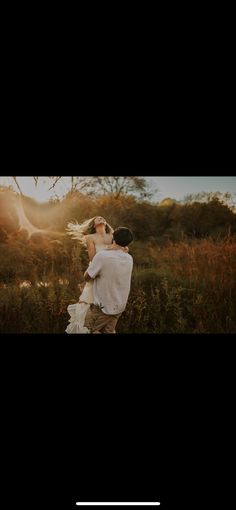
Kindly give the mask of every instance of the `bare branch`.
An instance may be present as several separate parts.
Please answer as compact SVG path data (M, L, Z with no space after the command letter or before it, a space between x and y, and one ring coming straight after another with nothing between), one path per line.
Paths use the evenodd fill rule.
M60 176L61 177L56 177L54 182L52 186L50 187L48 191L49 191L55 187L57 183L62 177Z
M23 195L23 193L16 178L17 177L12 177L21 195Z

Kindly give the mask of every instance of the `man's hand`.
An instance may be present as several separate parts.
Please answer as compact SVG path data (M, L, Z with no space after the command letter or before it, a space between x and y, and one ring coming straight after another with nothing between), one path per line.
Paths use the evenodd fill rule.
M97 274L95 278L91 278L88 273L87 270L84 274L85 281L88 282L92 280L94 280L100 277L100 274Z
M88 282L92 279L89 275L87 271L84 273L84 275L85 281Z

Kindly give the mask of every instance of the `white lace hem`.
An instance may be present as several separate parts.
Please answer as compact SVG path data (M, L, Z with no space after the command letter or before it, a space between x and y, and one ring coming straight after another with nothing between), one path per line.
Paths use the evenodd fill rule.
M67 309L68 313L69 313L70 317L69 323L66 330L66 333L71 334L86 334L90 332L88 328L84 326L85 318L88 310L90 306L90 304L84 303L76 303L78 304L69 305Z

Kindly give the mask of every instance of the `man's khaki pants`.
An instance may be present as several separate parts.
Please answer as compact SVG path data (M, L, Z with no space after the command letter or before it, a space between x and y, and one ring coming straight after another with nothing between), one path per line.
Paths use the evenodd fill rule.
M107 315L103 313L99 306L91 304L90 308L87 313L85 320L85 325L90 331L90 333L115 333L116 326L119 319L122 314L112 315Z

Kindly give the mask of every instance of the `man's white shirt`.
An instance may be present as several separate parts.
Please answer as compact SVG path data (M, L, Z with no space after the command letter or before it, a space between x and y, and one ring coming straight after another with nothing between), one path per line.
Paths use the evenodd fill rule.
M94 279L93 290L94 304L100 306L104 314L111 315L121 314L125 309L128 299L130 290L133 265L133 259L131 255L121 250L103 250L95 255L87 271L90 277Z

